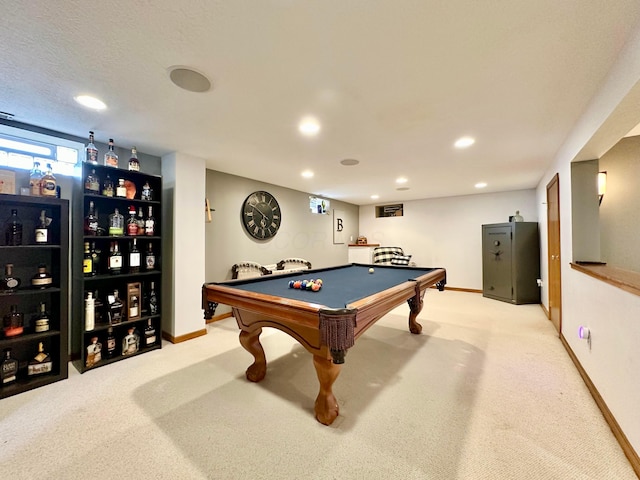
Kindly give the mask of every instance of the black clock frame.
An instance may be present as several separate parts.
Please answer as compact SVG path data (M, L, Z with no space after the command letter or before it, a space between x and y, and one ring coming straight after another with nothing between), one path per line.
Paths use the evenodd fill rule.
M241 215L243 225L248 234L254 238L260 240L266 240L274 237L280 228L282 217L280 207L274 196L265 191L256 191L247 196L243 203ZM260 214L256 216L256 212Z

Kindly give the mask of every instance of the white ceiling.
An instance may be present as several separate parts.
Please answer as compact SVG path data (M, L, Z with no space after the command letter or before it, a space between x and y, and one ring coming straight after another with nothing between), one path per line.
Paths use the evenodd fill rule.
M638 0L452 0L447 2L431 0L117 0L93 2L78 0L0 0L0 110L14 114L15 120L85 137L90 129L102 143L112 136L117 144L160 156L175 151L206 159L208 168L357 204L365 204L478 193L473 184L487 181L487 192L534 188L640 20ZM168 67L185 64L207 75L215 86L207 93L183 91L169 81ZM301 116L316 115L323 127L316 138L303 138L296 130ZM104 112L86 110L72 99L81 92L96 95L109 105ZM467 150L455 150L451 144L463 134L476 137L476 144ZM396 191L395 178L408 177L407 191ZM344 167L338 162L346 157L360 160L358 167ZM316 172L311 180L299 176L307 168Z

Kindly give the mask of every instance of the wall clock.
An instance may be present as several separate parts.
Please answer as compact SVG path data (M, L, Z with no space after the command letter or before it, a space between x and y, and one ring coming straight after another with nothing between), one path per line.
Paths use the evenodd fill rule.
M262 240L274 237L280 227L281 221L281 213L279 204L271 194L265 191L257 191L250 194L245 200L242 207L242 221L245 228L252 237Z

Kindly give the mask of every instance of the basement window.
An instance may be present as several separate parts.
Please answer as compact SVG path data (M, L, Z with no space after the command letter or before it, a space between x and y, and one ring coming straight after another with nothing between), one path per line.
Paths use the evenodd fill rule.
M403 216L403 204L394 204L390 205L376 206L375 209L376 218L387 217L394 217Z

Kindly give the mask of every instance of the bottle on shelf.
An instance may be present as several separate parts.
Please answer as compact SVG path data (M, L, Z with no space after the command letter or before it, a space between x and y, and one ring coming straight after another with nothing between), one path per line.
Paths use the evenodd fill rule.
M90 130L89 135L89 141L85 149L85 162L91 164L98 165L98 150L94 142L94 132Z
M2 362L0 365L0 386L3 386L11 384L15 382L17 378L18 370L18 360L11 356L11 348L4 349L4 357Z
M142 200L151 201L153 198L153 191L149 184L148 180L142 187L141 198Z
M153 215L152 206L148 206L148 216L145 220L145 235L150 236L156 235L155 234L155 218Z
M94 316L96 324L103 324L108 323L106 316L104 314L104 305L98 294L98 290L96 290L93 295L94 301Z
M140 342L140 337L137 331L134 326L128 328L127 335L124 336L122 343L122 355L130 355L135 353L139 350Z
M49 373L52 371L52 362L51 358L49 354L45 353L43 343L39 342L38 348L38 352L35 356L29 363L27 372L28 376L34 376Z
M155 282L152 281L150 284L149 299L149 315L157 315L159 311L159 308L158 301L155 289Z
M84 220L84 231L85 235L95 236L98 235L98 228L99 223L97 213L96 215L94 203L95 202L91 201L89 203L89 210L87 215Z
M122 273L122 254L119 249L119 245L118 242L112 242L110 249L110 255L108 261L108 269L110 274L115 275Z
M116 168L118 167L118 156L115 152L114 147L114 142L112 138L109 138L108 149L104 156L104 165Z
M140 316L140 301L139 296L134 294L135 295L130 295L128 309L128 319L131 320L138 319Z
M85 364L87 368L91 368L102 360L101 355L102 345L99 341L97 336L91 337L91 343L86 347L87 355Z
M13 264L10 263L5 265L5 274L0 283L0 290L12 290L16 289L20 286L21 282L20 278L15 277L13 273Z
M108 224L109 228L108 232L110 236L124 236L124 219L123 215L119 213L119 209L115 208L113 213L109 215L108 219L110 224Z
M112 358L115 356L116 352L116 339L114 334L113 327L109 326L108 328L107 335L107 353L106 351L107 358Z
M155 255L153 251L153 247L151 242L150 241L147 247L147 251L145 254L145 269L148 270L154 270L155 268L156 259Z
M33 167L30 173L30 177L29 186L31 196L40 196L41 184L42 177L43 175L40 166L40 162L34 160Z
M96 173L95 169L92 169L90 173L88 173L85 179L84 188L87 193L96 194L100 194L100 181Z
M138 235L138 223L136 217L136 213L135 206L131 205L129 208L129 218L127 219L127 223L126 227L127 235L134 236Z
M145 233L145 222L143 214L142 207L139 207L138 212L137 218L136 218L138 226L138 235L144 235Z
M84 242L83 270L83 274L85 277L94 276L95 272L93 265L93 258L90 250L90 246L89 242Z
M95 242L91 242L91 247L90 251L92 262L92 277L100 273L100 263L101 259L100 255L102 250L97 249Z
M125 310L124 302L119 298L118 290L114 290L113 295L109 295L107 299L109 306L108 304L109 323L112 325L121 323L124 320Z
M102 195L105 196L109 197L113 197L115 193L114 184L113 180L110 178L109 174L106 174L106 177L103 183L102 191Z
M85 301L85 331L92 331L95 327L95 300L93 297L93 293L89 291L86 296Z
M145 340L145 346L148 347L154 345L156 342L156 338L155 329L153 325L152 319L148 319L148 323L144 330Z
M23 235L23 224L17 214L17 209L11 209L11 214L9 218L5 221L5 239L6 245L11 246L17 246L22 245Z
M24 318L22 313L18 311L17 305L10 305L10 312L4 315L3 322L3 326L4 336L7 338L13 338L20 335L24 332Z
M140 170L140 164L139 160L137 156L137 150L135 146L133 146L131 152L131 156L129 160L128 167L129 171L135 171L139 172Z
M135 238L131 241L131 246L129 252L129 273L138 273L140 269L141 256L139 251L137 247L137 239Z
M127 194L127 190L125 184L125 180L121 178L118 181L118 185L116 186L115 195L117 197L126 198Z
M42 209L35 228L35 244L46 244L50 243L50 237L49 232L52 219L46 217L46 213L44 209Z
M34 330L36 333L40 333L44 332L49 331L50 327L50 322L49 315L46 310L46 306L44 302L40 302L40 308L39 312L34 319Z
M32 286L37 288L44 289L52 286L53 280L52 275L49 273L45 264L39 264L37 273L32 277L31 282Z
M57 193L57 184L56 177L54 176L51 163L47 163L46 171L42 178L40 186L41 186L40 192L41 196L56 197Z

